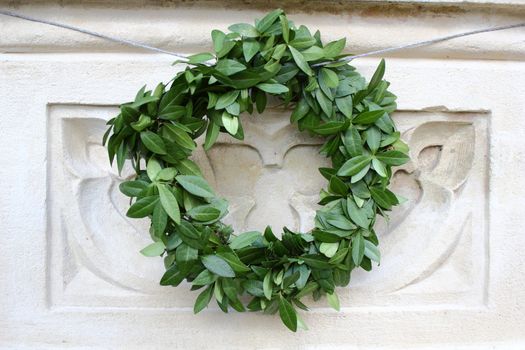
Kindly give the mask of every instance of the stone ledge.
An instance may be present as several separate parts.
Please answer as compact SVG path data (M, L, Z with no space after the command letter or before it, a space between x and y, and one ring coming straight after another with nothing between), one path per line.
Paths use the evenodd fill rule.
M520 22L525 18L525 2L516 0L474 1L461 2L451 0L438 4L434 1L397 1L385 3L377 1L357 2L326 2L321 9L319 2L311 2L299 7L297 0L284 5L294 21L322 31L325 42L345 35L353 52L358 53L425 40L471 30ZM63 7L63 3L39 1L30 6L18 1L2 7L33 16L83 27L110 35L140 41L169 50L181 52L193 52L211 49L210 31L215 28L226 30L229 24L243 21L250 22L274 6L272 2L248 1L232 1L226 10L223 2L207 2L199 1L186 3L161 1L133 1L124 6L111 1L102 3L97 0L86 4ZM10 34L0 37L0 53L78 52L138 52L133 49L78 33L12 18L0 17L0 32ZM431 46L390 54L389 57L488 59L523 60L525 55L524 27L501 32L489 33L457 39ZM156 18L152 24L150 18Z

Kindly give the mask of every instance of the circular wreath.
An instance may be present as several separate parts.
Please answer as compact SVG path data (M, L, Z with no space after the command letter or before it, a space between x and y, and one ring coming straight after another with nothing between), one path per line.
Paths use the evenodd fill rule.
M248 309L272 314L278 311L284 324L292 331L305 326L295 308L308 309L300 299L310 294L316 300L325 294L331 307L340 309L335 287L349 284L351 271L357 267L370 271L373 261L379 263L378 239L373 228L377 214L382 215L400 202L400 198L387 189L392 173L391 167L406 163L408 150L389 115L396 109L395 96L387 90L389 83L383 79L385 65L382 60L369 83L347 62L342 61L345 38L323 45L319 31L312 35L306 26L295 27L281 10L274 10L252 25L243 23L231 25L229 34L212 30L214 53L201 53L189 57L185 70L178 73L168 85L160 84L152 91L139 90L134 101L120 106L120 114L108 122L109 128L104 136L111 164L115 157L119 173L129 158L136 173L134 178L119 185L121 192L135 200L127 212L129 218L151 218L150 234L154 242L140 251L147 256L163 256L166 270L159 284L177 286L184 280L190 281L192 290L202 289L195 302L194 313L203 310L214 296L220 309L227 313L229 306L238 311ZM211 148L221 131L243 140L241 113L264 112L268 95L276 96L286 105L295 105L290 119L299 129L326 138L319 153L331 158L332 167L318 169L328 181L327 189L320 190L320 208L316 213L314 228L307 232L294 232L284 227L279 239L268 226L263 233L255 231L234 234L233 229L220 221L228 212L228 201L218 197L203 177L199 168L190 158L196 146L195 139L205 132L204 150ZM245 307L243 294L252 297Z

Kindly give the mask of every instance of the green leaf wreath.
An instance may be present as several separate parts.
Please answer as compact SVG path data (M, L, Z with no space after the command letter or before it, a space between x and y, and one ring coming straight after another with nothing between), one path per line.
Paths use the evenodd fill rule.
M160 280L161 285L177 286L185 280L191 283L191 290L200 290L194 306L195 313L202 311L214 297L220 309L227 313L229 306L237 311L252 310L272 314L278 312L284 324L292 331L305 326L295 308L308 310L301 298L312 295L315 301L325 295L332 308L340 309L335 287L349 284L352 269L359 267L369 271L373 262L379 263L378 239L373 228L377 214L382 215L400 202L400 198L387 189L392 175L391 167L403 164L408 160L408 146L402 142L390 115L396 108L396 96L388 91L389 83L383 79L385 64L382 60L369 83L342 58L346 39L323 44L318 30L313 36L305 25L296 27L281 10L274 10L253 25L242 23L229 26L230 32L212 31L214 53L201 53L189 57L185 70L180 72L166 85L161 83L153 91L139 90L134 101L120 106L120 114L108 122L109 128L104 136L111 163L115 158L119 172L129 158L137 176L119 185L121 192L134 200L126 215L132 218L150 217L150 234L154 242L141 251L145 256L162 256L167 270ZM321 189L319 203L323 207L316 212L314 228L307 232L295 232L285 227L278 236L268 227L262 232L253 231L235 234L232 228L220 221L228 212L228 201L217 196L203 177L199 168L190 158L196 146L195 139L205 133L204 150L211 148L221 131L242 141L244 135L241 120L255 109L260 113L264 112L268 95L278 97L284 104L293 106L290 120L299 129L326 139L319 152L332 160L332 167L318 169L328 181L327 189Z

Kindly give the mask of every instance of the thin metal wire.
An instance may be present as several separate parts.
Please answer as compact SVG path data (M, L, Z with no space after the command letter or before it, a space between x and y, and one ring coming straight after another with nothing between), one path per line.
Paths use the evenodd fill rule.
M25 20L49 25L74 31L89 35L106 40L131 46L174 56L187 61L187 57L181 54L152 46L139 42L131 40L114 37L85 29L69 25L47 20L32 17L5 10L0 10L0 14ZM337 61L349 61L358 58L387 53L395 51L431 45L437 43L453 39L477 34L504 30L521 27L525 27L525 22L515 24L488 28L470 31L419 42L376 50L345 57ZM334 61L317 63L313 66L319 66L334 63Z
M166 54L174 56L178 58L186 60L188 58L181 54L174 52L155 47L139 42L131 40L114 37L103 34L89 30L69 25L47 20L32 17L5 10L0 10L0 14L12 17L23 19L29 21L45 24L70 30L93 36L98 38L127 45L152 51Z
M461 37L483 33L504 30L521 27L525 27L525 22L515 24L495 27L482 29L466 32L456 34L438 38L419 42L376 50L360 54L345 57L336 61L350 61L356 58L371 56L399 50L410 49L418 47L430 45L441 42ZM319 66L329 64L334 62L324 62L314 65Z

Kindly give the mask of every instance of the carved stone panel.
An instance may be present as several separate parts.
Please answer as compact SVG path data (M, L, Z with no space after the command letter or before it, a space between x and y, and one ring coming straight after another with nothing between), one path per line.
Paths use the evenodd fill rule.
M409 199L391 213L391 220L377 223L383 264L369 273L358 271L353 273L350 287L339 290L342 305L347 308L391 305L401 307L444 305L482 307L486 304L488 222L486 210L488 178L488 115L484 113L401 111L394 116L404 138L411 148L411 162L396 169L391 189ZM115 106L75 105L51 105L48 110L49 135L48 150L49 172L48 176L49 208L48 301L51 308L83 307L190 308L196 295L183 286L178 288L160 287L158 282L164 271L162 260L142 257L138 251L150 242L147 220L130 219L124 216L129 204L118 188L119 183L134 173L127 167L120 177L108 164L106 151L100 143L106 121L117 112ZM243 120L246 138L242 143L223 134L211 151L196 150L194 156L212 186L230 202L230 214L225 220L237 230L263 230L268 223L277 231L283 226L304 231L312 227L319 190L327 184L316 169L330 162L317 153L321 139L299 133L288 121L289 111L274 107L261 115L245 116Z

